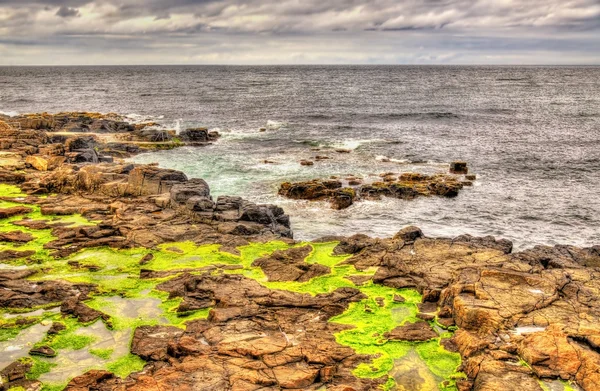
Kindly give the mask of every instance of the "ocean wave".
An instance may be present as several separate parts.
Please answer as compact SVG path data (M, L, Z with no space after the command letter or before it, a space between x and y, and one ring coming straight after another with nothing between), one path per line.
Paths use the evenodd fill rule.
M152 122L164 119L164 115L157 116L151 115L145 115L133 113L131 113L124 116L127 121L131 123L137 123Z
M0 115L6 115L4 116L14 117L19 115L19 113L15 111L4 111L0 110Z
M402 118L419 118L436 119L455 118L459 118L458 114L450 112L415 112L411 113L392 113L384 114L383 116L391 119Z
M409 160L405 159L396 159L388 157L383 155L378 155L380 156L376 156L375 159L376 160L380 162L388 162L404 164L413 163Z
M293 140L293 142L309 146L315 148L325 148L345 150L355 150L363 145L368 144L373 144L382 143L391 144L396 142L388 140L375 138L377 139L351 139L335 141L313 140Z
M274 130L278 130L287 127L289 124L287 122L271 120L268 120L266 124L266 128L269 129Z

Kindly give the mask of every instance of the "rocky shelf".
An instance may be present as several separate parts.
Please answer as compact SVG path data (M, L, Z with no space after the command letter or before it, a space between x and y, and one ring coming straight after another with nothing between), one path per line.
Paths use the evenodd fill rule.
M513 254L511 242L488 237L428 238L417 227L405 227L392 238L374 239L363 235L332 237L302 244L293 240L288 216L277 206L255 204L238 197L212 197L206 181L187 178L183 173L154 166L110 162L94 163L68 160L69 143L52 141L52 132L38 129L64 122L46 123L44 114L18 128L0 122L0 270L0 389L7 390L277 390L480 390L596 390L600 388L600 282L600 247L540 246ZM30 157L65 158L39 169Z
M463 166L459 172L455 169L458 163L453 161L450 171L454 174L439 173L431 175L409 172L400 174L388 172L376 176L377 180L368 181L354 176L350 176L343 179L333 178L324 180L320 179L295 183L285 182L281 184L278 193L283 196L292 199L318 201L322 200L329 201L332 208L338 210L347 208L360 199L377 200L384 196L408 200L419 197L436 195L451 198L456 197L465 186L472 186L475 175L467 175L466 163L459 163Z

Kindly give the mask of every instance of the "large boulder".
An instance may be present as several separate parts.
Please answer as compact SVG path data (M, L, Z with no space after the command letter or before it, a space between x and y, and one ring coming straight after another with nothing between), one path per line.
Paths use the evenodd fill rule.
M197 178L193 178L185 182L178 183L172 186L170 192L171 200L175 203L181 204L185 204L190 198L195 197L210 199L210 190L209 186L205 180Z
M130 173L128 179L128 187L127 192L132 195L157 195L170 192L171 189L174 185L184 183L188 181L187 175L179 171L159 168L155 166L149 166L148 165L135 167Z
M216 140L219 136L218 132L210 131L206 128L189 128L179 133L179 139L184 142L190 142L194 143L197 142L202 143Z

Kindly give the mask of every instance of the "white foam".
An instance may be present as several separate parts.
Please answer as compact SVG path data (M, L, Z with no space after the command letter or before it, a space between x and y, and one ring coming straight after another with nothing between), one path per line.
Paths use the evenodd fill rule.
M385 143L389 141L382 139L348 139L342 141L334 142L332 145L333 148L345 149L350 150L354 150L365 144Z
M404 164L410 163L410 161L406 159L394 159L386 156L380 155L375 157L376 160L382 162L388 162Z
M268 120L266 126L269 129L277 130L288 126L288 123L280 121L270 120Z
M19 113L15 111L4 111L0 110L0 114L3 115L9 116L10 117L14 117L19 115Z

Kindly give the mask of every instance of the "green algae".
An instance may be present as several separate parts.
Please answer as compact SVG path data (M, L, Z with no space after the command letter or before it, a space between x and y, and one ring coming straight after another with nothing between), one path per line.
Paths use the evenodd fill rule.
M115 349L109 348L105 349L89 349L90 354L91 354L105 360L109 360L113 354Z
M54 336L45 336L37 345L46 345L56 350L59 357L79 351L96 360L89 368L106 369L122 377L142 369L145 364L144 360L129 353L130 335L135 328L144 325L172 325L183 328L190 320L207 318L210 308L184 313L177 312L182 297L169 298L169 293L156 290L157 285L183 273L221 272L244 275L271 289L283 290L314 295L332 292L339 288L356 288L367 297L356 303L351 303L346 311L329 321L353 327L336 334L336 339L340 344L351 347L359 354L371 355L373 359L368 363L361 364L353 371L357 377L376 378L388 376L383 389L402 389L402 373L408 373L406 368L416 368L429 385L433 384L440 390L455 390L454 380L462 375L456 371L460 363L460 355L445 351L440 344L441 338L451 336L450 331L435 339L420 343L386 340L384 334L407 322L415 322L421 297L416 291L395 289L375 284L370 281L357 287L351 277L372 276L376 269L360 271L344 263L348 256L332 255L337 243L310 243L312 250L305 261L310 264L317 263L329 267L331 272L304 282L270 282L260 267L251 266L256 259L291 247L308 245L303 243L292 246L280 241L253 243L238 248L240 256L221 251L218 245L196 245L190 242L164 244L153 250L139 248L120 250L108 248L86 249L65 258L56 259L42 247L54 239L50 229L38 230L15 226L11 223L24 217L19 216L0 221L0 230L19 230L33 234L34 240L24 245L0 244L0 248L38 251L28 260L14 260L13 265L33 268L44 267L31 280L63 280L73 283L90 283L97 286L97 291L86 304L109 315L110 319L105 326L113 333L121 333L118 340L125 344L126 355L115 346L104 346L92 336L81 331L89 327L70 317L61 319L59 314L44 314L34 321L62 320L68 328ZM53 373L59 360L35 357L30 378L39 378ZM141 270L157 272L170 272L165 277L140 279ZM56 220L76 224L94 224L80 217L61 217ZM38 206L30 206L34 209L26 218L51 220L55 217L42 216ZM18 332L11 328L2 329L0 322L0 338L12 339ZM44 382L44 389L62 389L64 383ZM4 191L16 197L22 195L13 189L8 188ZM141 266L140 261L149 253L153 257ZM402 304L393 300L396 294L405 298ZM15 202L3 201L7 205L20 205Z
M106 369L111 372L120 377L124 378L128 376L132 373L141 371L144 367L146 363L144 360L137 356L132 354L127 354L129 355L124 356L110 364L107 365Z

